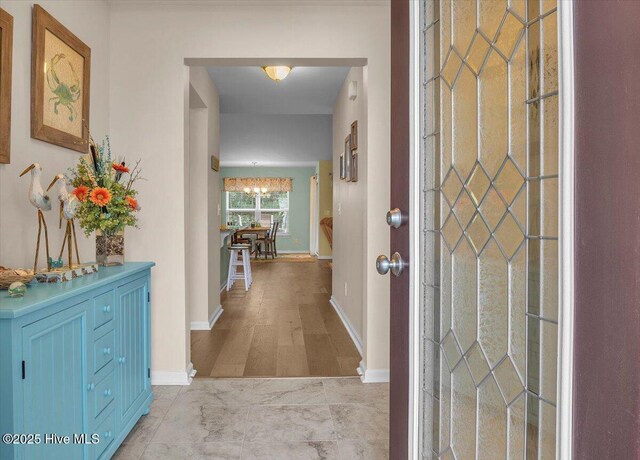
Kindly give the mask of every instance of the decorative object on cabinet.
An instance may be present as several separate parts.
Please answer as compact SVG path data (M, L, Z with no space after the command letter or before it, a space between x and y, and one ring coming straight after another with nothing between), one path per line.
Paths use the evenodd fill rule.
M94 444L75 443L19 445L0 443L0 458L9 460L46 458L95 460L111 458L120 445L141 417L147 414L153 397L150 374L150 278L152 263L140 262L102 269L99 277L88 277L63 284L41 284L30 287L27 295L19 300L0 294L0 408L0 422L3 432L54 433L59 436L66 436L99 434L101 442Z
M12 57L13 35L13 17L0 7L0 164L10 164L11 111L12 75Z
M219 171L220 167L220 161L218 156L212 155L211 158L211 167L213 171Z
M133 187L141 177L140 159L130 169L124 160L113 160L108 136L101 146L96 145L90 135L90 156L81 158L75 168L70 171L70 182L74 189L71 193L78 199L79 207L76 214L80 225L87 236L96 233L96 260L101 266L120 265L124 263L124 229L128 226L136 226L137 222L136 214L140 207L136 198L138 193Z
M351 168L350 173L350 181L353 182L357 182L358 180L358 154L356 151L352 151L350 155L351 156L351 160L350 164Z
M74 219L79 208L80 203L77 196L68 191L66 177L62 174L57 174L52 181L47 190L48 192L56 183L58 186L57 197L60 203L60 221L59 228L61 228L62 218L66 219L66 227L65 234L59 256L59 260L63 255L65 247L67 245L68 253L68 268L73 270L73 259L72 254L74 248L76 255L76 263L80 266L80 260L76 233L75 228Z
M48 238L48 232L46 223L43 212L51 210L51 201L49 195L44 192L40 179L42 172L42 167L37 163L33 163L20 174L20 178L30 171L31 177L29 191L29 202L37 209L38 221L38 232L33 272L35 273L39 270L37 266L39 253L40 243L42 229L44 226L47 267L47 270L51 270Z
M37 282L42 283L58 283L70 281L73 279L98 272L99 268L98 263L93 263L78 265L74 265L72 269L67 266L63 266L62 261L60 261L59 266L46 272L38 272L35 277Z
M89 141L90 68L91 52L89 47L40 6L36 4L33 8L32 41L31 135L37 139L84 153L87 152Z
M345 158L345 180L350 183L351 179L351 136L350 134L345 137L344 152L343 154Z
M350 134L351 138L351 149L352 151L357 149L358 147L358 122L356 119L351 125L351 130Z
M33 271L29 270L19 269L8 269L4 267L0 267L0 289L7 289L15 282L21 282L27 284L31 281L34 277Z
M9 296L15 298L24 297L25 294L27 289L25 284L23 282L17 281L11 284L8 289Z

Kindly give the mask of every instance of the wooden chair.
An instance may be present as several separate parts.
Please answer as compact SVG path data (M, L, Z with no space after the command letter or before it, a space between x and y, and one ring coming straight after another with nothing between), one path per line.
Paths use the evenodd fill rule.
M263 238L260 238L256 241L263 245L264 245L264 257L266 261L268 255L271 255L273 260L277 256L276 243L276 237L279 225L279 221L276 221L267 235Z

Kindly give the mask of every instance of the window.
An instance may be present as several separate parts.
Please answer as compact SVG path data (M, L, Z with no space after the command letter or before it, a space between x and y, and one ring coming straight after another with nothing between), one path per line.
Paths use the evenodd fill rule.
M226 220L229 225L239 227L247 227L253 222L257 222L264 226L270 226L276 221L280 222L278 233L289 233L289 192L273 192L263 193L227 192L227 213Z

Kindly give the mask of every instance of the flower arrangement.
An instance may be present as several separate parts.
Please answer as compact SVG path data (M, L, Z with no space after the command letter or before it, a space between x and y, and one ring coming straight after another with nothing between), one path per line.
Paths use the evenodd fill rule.
M136 197L138 193L134 187L136 181L141 179L140 160L130 169L123 160L114 161L112 157L108 135L104 142L98 147L90 136L90 155L81 158L75 168L69 171L70 182L74 188L72 192L80 203L76 216L87 237L96 230L105 235L115 235L122 232L126 226L136 226L137 222L136 212L140 210Z

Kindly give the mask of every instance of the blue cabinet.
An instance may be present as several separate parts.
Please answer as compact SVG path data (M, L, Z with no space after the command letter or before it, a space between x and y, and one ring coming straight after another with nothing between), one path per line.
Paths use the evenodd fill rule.
M149 292L151 263L128 263L123 266L102 268L98 273L61 284L31 286L23 299L10 299L5 291L0 291L0 434L28 435L16 439L19 443L0 442L0 459L109 459L140 417L147 413L153 397L150 384L150 299Z

